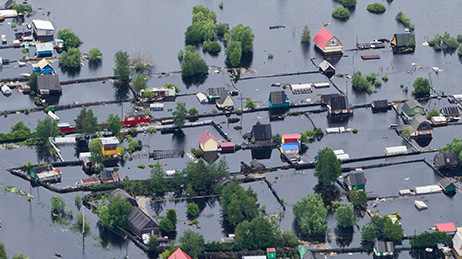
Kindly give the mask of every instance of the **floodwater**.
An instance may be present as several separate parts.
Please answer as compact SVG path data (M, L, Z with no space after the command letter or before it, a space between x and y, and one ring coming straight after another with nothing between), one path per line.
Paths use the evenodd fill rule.
M312 37L327 22L332 23L326 28L341 40L346 49L353 49L356 42L367 42L379 38L391 39L394 33L403 32L403 27L394 20L396 13L402 10L416 26L416 52L408 55L393 55L389 48L366 52L380 55L380 60L362 61L363 52L345 51L343 57L334 64L338 73L351 75L359 69L364 75L375 71L380 76L387 74L390 79L370 95L352 92L350 79L334 78L333 82L346 93L352 105L368 103L377 99L399 100L411 98L412 83L416 77L431 78L433 88L446 94L462 93L460 70L462 66L457 55L438 52L421 44L437 33L449 32L454 37L461 32L457 22L462 4L456 0L449 0L443 5L436 2L422 3L416 0L386 3L387 11L381 15L370 14L365 9L372 1L359 1L348 21L337 21L331 17L331 12L338 4L334 1L300 1L266 0L225 2L223 11L218 8L220 1L142 1L138 0L128 1L73 1L29 0L33 7L42 9L36 15L25 20L50 18L57 30L70 27L83 41L80 50L84 53L91 47L98 47L104 55L101 65L94 68L85 63L78 72L70 74L59 69L57 61L52 64L62 80L112 75L114 65L113 56L120 49L132 55L141 54L153 61L155 74L150 77L148 86L161 86L166 83L178 84L182 93L204 92L208 87L225 86L230 82L225 72L213 72L201 86L186 86L179 75L157 76L160 72L179 71L181 66L177 59L177 52L184 47L184 32L191 23L191 12L194 5L203 4L216 12L218 22L233 25L241 23L252 28L255 37L253 54L250 65L259 75L317 70L310 60L319 65L323 58L311 45L307 48L299 44L303 27L308 24ZM8 255L23 252L33 258L50 258L55 252L67 258L122 258L126 252L132 258L147 258L146 254L132 244L96 227L97 217L86 210L92 233L83 245L81 235L69 231L67 227L52 222L50 216L50 199L53 194L42 188L30 188L29 184L5 171L0 178L0 188L10 184L34 195L35 199L29 203L25 198L12 193L0 192L0 219L2 223L0 239L5 245ZM359 130L357 134L350 133L327 135L321 140L309 144L306 152L302 157L304 161L312 162L318 150L327 146L333 149L342 149L353 158L384 154L384 147L407 144L389 128L390 124L403 124L395 112L372 114L371 109L361 108L349 120L341 122L328 122L325 113L309 115L316 127L324 128L341 126ZM460 225L460 194L450 198L442 193L380 202L376 208L381 216L397 211L401 214L404 231L409 235L427 230L436 223L451 222ZM397 195L400 189L435 184L440 178L423 162L365 170L367 180L366 191L381 196ZM134 179L146 179L149 174L149 167L139 170L138 165L155 163L146 156L150 149L182 148L188 151L199 146L197 136L207 129L218 138L222 139L212 126L184 129L185 137L180 139L168 134L139 134L135 139L143 141L143 150L123 166L120 173ZM229 232L223 228L219 202L215 199L200 201L199 228L186 224L186 200L174 201L167 197L167 201L147 204L150 215L164 215L167 208L176 208L178 215L177 237L187 228L203 234L206 241L218 240ZM312 170L296 171L292 169L268 173L267 178L288 205L279 222L281 229L297 231L291 206L312 191L317 182ZM289 84L294 83L325 82L325 78L318 74L238 81L235 86L243 93L234 98L236 107L240 108L247 98L252 98L258 106L267 106L269 92L278 89L270 87L271 83ZM63 93L58 104L116 100L117 94L111 82L95 82L63 86ZM242 135L249 132L256 122L269 123L268 111L239 115L240 122L228 125L225 115L213 118L236 144L244 142ZM28 161L35 163L48 160L45 154L36 148L21 147L13 150L0 150L0 165L5 168L19 166ZM311 122L303 115L272 122L272 134L297 133L313 129ZM361 243L359 231L356 226L353 234L337 233L334 217L330 215L327 222L332 229L327 240L330 246L357 246ZM279 215L283 210L263 181L242 185L253 188L257 193L260 204L265 205L268 215ZM18 114L0 117L0 132L7 132L14 123L23 121L33 129L38 120L46 117L45 113L37 112L28 115ZM14 90L11 97L0 96L0 110L34 108L33 100ZM446 144L454 137L460 137L460 126L449 126L435 129L429 147L437 148ZM101 123L110 113L122 115L132 109L129 103L91 107ZM253 159L250 151L241 151L231 154L219 155L219 159L226 159L232 172L239 171L240 161L249 162ZM70 185L87 176L78 167L62 169L64 178L60 186ZM338 92L332 87L328 89L315 89L312 94L294 95L287 88L286 92L293 103L308 99L316 99L322 94ZM187 107L197 107L200 113L208 113L216 108L212 105L201 105L193 95L178 97L177 102L185 102ZM0 73L1 79L31 72L30 66L19 68L11 64L4 66ZM395 162L424 158L431 162L434 153L424 155L350 164L356 167L385 162ZM188 158L160 160L166 170L185 168ZM80 108L56 112L62 121L72 124L79 112ZM224 67L225 55L212 56L200 52L208 65ZM15 61L23 56L20 49L1 49L1 57ZM273 150L268 158L260 161L267 167L282 165L277 151ZM74 146L62 146L65 160L77 160ZM446 100L432 100L422 105L428 109L449 106ZM425 199L430 209L419 212L413 206L414 199ZM167 102L164 111L152 113L156 117L169 116L176 102ZM75 215L74 193L62 196ZM7 20L0 29L11 41L14 37ZM358 226L367 225L369 218L358 219ZM285 25L284 29L268 30L271 25ZM408 252L402 252L399 258L411 258ZM365 254L354 254L355 258L371 258ZM431 71L435 65L444 71L437 73ZM399 85L408 86L410 90L406 94ZM235 130L234 126L240 126L243 130ZM268 59L268 54L273 54L274 59Z

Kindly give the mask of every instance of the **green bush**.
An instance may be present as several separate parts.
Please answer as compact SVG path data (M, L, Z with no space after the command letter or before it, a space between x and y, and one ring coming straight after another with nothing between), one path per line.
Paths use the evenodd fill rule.
M205 41L203 44L203 49L208 52L212 54L217 54L221 51L221 47L219 43L215 41Z
M182 61L184 57L184 53L183 50L180 50L178 53L178 60Z
M415 29L415 25L411 22L411 19L405 16L401 10L400 12L398 12L395 18L395 20L399 22L410 29L410 30L414 30Z
M229 30L226 24L218 24L216 25L217 29L217 35L219 38L223 38L225 35L225 34L229 33Z
M383 75L382 78L383 81L386 82L389 80L388 76L387 75Z
M366 77L362 76L361 72L360 71L356 71L353 76L352 79L352 88L356 91L361 92L365 92L371 94L372 92L371 84L370 80L366 79L368 78L371 79L372 74Z
M188 203L187 206L187 213L188 217L193 219L197 218L200 212L199 206L195 203Z
M82 43L80 39L71 29L67 28L66 29L62 29L58 31L57 38L63 40L64 44L65 49L76 48Z
M301 41L301 43L308 44L311 42L310 31L308 26L305 26L302 32Z
M253 100L249 98L247 98L245 106L246 108L253 109L255 108L255 104Z
M332 15L333 17L341 20L345 20L349 18L350 14L350 12L347 8L341 7L337 7L333 10Z
M182 66L182 78L186 78L196 76L204 76L208 75L208 67L204 60L200 57L199 53L195 51L194 47L190 46L187 46L185 52L184 60Z
M375 3L373 4L369 4L367 7L367 11L371 12L372 13L380 14L385 12L386 10L385 6L379 3Z
M145 169L145 165L143 164L141 164L137 166L139 167L137 168L141 169Z
M59 59L59 63L65 67L70 68L76 68L80 67L81 63L81 54L79 49L77 48L68 48L68 50L61 53L61 55Z
M430 85L429 80L421 77L419 77L414 81L413 85L415 93L414 91L414 94L418 96L422 96L429 95L430 93Z
M355 0L339 0L337 1L341 4L346 8L352 8L356 6L357 1Z
M94 47L90 48L88 53L88 57L90 61L94 61L102 59L102 55L103 56L101 52L98 48Z
M191 153L197 158L198 158L202 157L203 153L204 152L200 149L191 148Z

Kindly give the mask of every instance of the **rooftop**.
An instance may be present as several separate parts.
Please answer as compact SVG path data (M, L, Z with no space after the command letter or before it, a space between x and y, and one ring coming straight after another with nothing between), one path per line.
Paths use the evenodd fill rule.
M207 130L205 130L199 137L199 142L203 144L209 140L210 139L214 139L212 140L217 141L217 139Z
M438 231L443 232L456 232L457 230L454 223L440 223L435 225Z
M113 137L107 137L103 138L99 138L100 142L101 140L102 145L118 144L121 142L117 139L119 138Z
M55 30L55 29L53 25L50 21L42 20L32 20L32 22L37 29L42 30Z

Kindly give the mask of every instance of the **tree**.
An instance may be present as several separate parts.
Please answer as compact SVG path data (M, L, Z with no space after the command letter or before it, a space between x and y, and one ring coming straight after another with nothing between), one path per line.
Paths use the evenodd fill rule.
M339 3L343 5L343 6L347 8L351 8L356 6L356 2L358 1L354 0L339 0Z
M137 73L135 77L132 82L132 86L135 92L140 92L140 90L145 89L147 86L148 77L146 73Z
M419 96L423 96L431 94L430 93L430 84L428 79L425 79L421 77L419 77L414 81L413 86L415 91L415 95Z
M32 10L32 6L27 4L27 5L22 4L18 4L15 2L13 2L11 9L16 10L17 13L20 14L22 13L23 14L26 12L31 12Z
M369 4L367 7L367 11L371 12L372 13L380 14L385 12L386 11L386 7L383 5L379 3L372 3L374 4Z
M341 170L340 161L334 153L330 148L326 147L318 152L316 163L314 176L318 178L318 182L323 185L326 186L330 185L335 182L337 178L341 175Z
M208 75L208 67L204 60L201 57L198 52L196 52L193 46L187 46L185 50L184 60L182 64L182 78L185 78L197 76L204 76Z
M1 241L0 244L0 259L8 259L4 245Z
M376 230L373 226L369 225L364 225L361 229L361 238L362 242L366 243L370 243L374 242L377 238L377 235Z
M357 207L358 206L363 206L367 205L368 197L367 199L367 194L362 190L351 190L349 197L351 202L353 206Z
M162 233L167 234L171 233L175 231L175 225L167 218L162 218L159 224L159 227L162 232Z
M254 36L250 27L248 26L243 26L242 24L238 24L231 29L230 38L231 42L236 41L240 42L241 44L243 54L244 53L248 52L252 52L253 48L253 44Z
M436 247L438 243L439 244L451 245L452 243L452 238L445 232L435 231L437 232L428 232L426 231L422 233L413 237L410 242L412 246L417 248Z
M302 33L301 39L301 43L308 44L311 42L310 31L308 26L306 25L305 25L303 30Z
M129 79L130 74L129 65L130 64L129 57L128 53L120 50L116 52L115 57L115 68L113 69L114 75L115 76L119 78L117 79L124 81L128 81Z
M122 127L121 126L121 120L119 116L111 113L111 115L110 113L106 122L107 124L107 129L112 132L113 135L115 135L119 134Z
M40 74L39 72L35 72L33 73L32 73L30 77L28 79L27 84L31 87L31 91L34 91L35 93L37 86L37 78Z
M85 236L90 234L90 227L88 221L83 215L82 213L79 213L76 218L76 222L71 226L71 229L76 232L81 232L82 230L82 224L83 226L83 232Z
M95 164L102 163L104 158L101 147L101 142L99 139L95 138L96 139L91 140L89 144L89 149L91 154L90 158L90 162L95 165Z
M296 235L291 231L283 231L281 234L282 242L282 246L285 247L289 247L294 248L298 246L299 245L299 241Z
M237 225L236 230L235 247L240 250L250 250L263 249L269 247L277 247L281 245L282 241L281 232L278 226L275 222L271 222L266 219L262 217L257 217L250 221L245 221Z
M67 28L66 29L62 29L58 31L57 38L63 40L64 44L65 49L76 48L82 43L80 39L71 29Z
M200 211L199 207L196 203L192 202L187 204L187 213L188 217L193 219L198 217L197 216L199 215Z
M165 185L166 183L165 178L165 174L163 170L161 165L157 162L151 171L150 178L150 186L153 190L154 192L159 193L163 193L166 189Z
M259 206L257 197L250 187L246 192L237 182L232 182L225 186L222 191L222 195L220 198L224 219L232 225L236 225L241 222L245 220L251 221L253 219L258 216L258 212Z
M293 205L293 209L294 215L301 232L305 235L317 237L322 236L323 238L327 230L327 210L324 205L323 201L320 194L308 194L307 197L303 197L302 200Z
M362 76L361 72L360 71L356 71L353 76L352 79L352 87L355 91L362 92L366 92L370 94L372 93L371 84L371 83L366 77ZM370 74L369 77L370 79Z
M203 236L191 230L186 230L183 234L179 239L180 243L180 248L193 258L198 258L199 255L203 253L205 249L205 245Z
M65 67L70 68L79 68L81 64L81 54L79 49L77 48L68 48L67 51L64 51L62 52L60 57L59 58L59 63Z
M97 212L98 217L103 224L107 226L112 228L117 227L124 228L124 229L128 228L127 221L127 217L133 208L131 204L126 200L119 195L116 196L109 201L108 205L100 205Z
M50 137L55 137L59 135L59 129L57 125L57 121L53 120L52 119L47 117L43 121L39 120L38 119L37 125L35 130L36 132L36 136L41 139L44 140L49 138Z
M91 47L89 50L88 55L88 57L90 61L94 61L101 60L103 55L99 49L95 47Z
M339 226L340 226L344 228L350 227L354 225L355 221L354 209L352 205L348 206L344 205L340 205L340 207L338 207L336 211L335 218Z
M186 107L184 102L178 102L176 106L175 111L172 112L174 122L173 123L176 127L180 128L184 125L187 112Z
M157 248L159 244L158 240L158 236L156 235L151 235L149 236L148 247L153 248Z
M216 25L216 14L212 11L206 7L202 5L197 5L193 7L192 25L188 27L185 33L185 41L188 43L198 43L209 40L212 40L215 35L217 30Z
M255 104L253 100L249 98L247 98L245 106L246 108L253 109L255 108Z
M176 228L177 221L177 217L176 210L174 209L167 209L166 213L166 217L170 220L175 227Z
M457 158L458 158L459 162L462 161L462 139L456 138L452 138L454 139L450 143L445 146L441 148L440 148L439 152L442 153L446 152L450 152L454 153Z
M345 20L349 18L350 14L350 10L349 12L348 8L342 7L337 7L333 10L332 15L333 17L341 20Z
M413 132L413 128L412 127L408 125L404 125L401 131L401 135L407 139L409 139L411 136Z
M90 108L88 111L84 107L80 112L76 119L74 120L76 124L76 128L78 132L85 133L90 135L96 133L100 128L96 118L93 114L93 112Z
M189 109L188 112L189 115L195 115L199 114L199 110L198 112L197 108L193 107Z
M237 67L240 63L242 55L242 46L241 42L236 41L232 41L234 42L229 43L225 51L225 53L230 62L232 66Z
M401 224L397 220L394 224L390 218L385 216L384 218L386 218L384 226L382 230L386 238L392 241L401 241L403 237L404 236L403 231Z
M439 111L433 108L430 112L428 112L426 117L428 118L426 119L431 119L431 118L436 116L440 116L440 115Z
M212 41L208 40L203 43L203 50L208 52L212 54L216 54L220 52L221 51L221 47L219 43L215 41Z
M56 213L64 211L65 207L65 203L64 201L61 197L57 196L52 196L51 201L51 210Z

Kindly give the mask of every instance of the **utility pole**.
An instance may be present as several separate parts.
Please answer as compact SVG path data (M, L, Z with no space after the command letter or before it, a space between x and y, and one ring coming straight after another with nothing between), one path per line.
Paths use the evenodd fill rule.
M82 236L83 246L83 250L85 250L85 220L84 211L85 211L83 207L83 205L81 209L82 211Z

